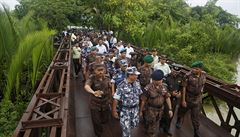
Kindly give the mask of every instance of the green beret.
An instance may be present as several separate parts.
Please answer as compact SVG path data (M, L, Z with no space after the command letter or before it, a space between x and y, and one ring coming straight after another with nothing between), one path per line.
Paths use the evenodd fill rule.
M202 68L203 66L203 61L198 61L194 62L191 66L193 68Z
M152 63L153 61L153 57L151 55L147 55L143 58L144 62L148 63Z
M93 48L92 46L90 50L93 51L97 50L96 46L93 46Z

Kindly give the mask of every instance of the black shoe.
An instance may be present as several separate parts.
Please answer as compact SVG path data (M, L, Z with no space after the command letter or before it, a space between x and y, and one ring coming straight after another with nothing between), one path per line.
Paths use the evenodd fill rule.
M195 130L194 133L194 137L201 137L199 131L200 130Z
M180 119L178 119L176 123L176 128L179 129L181 128L182 124Z
M168 131L170 130L164 129L163 130L166 135L171 137L172 135L173 134Z

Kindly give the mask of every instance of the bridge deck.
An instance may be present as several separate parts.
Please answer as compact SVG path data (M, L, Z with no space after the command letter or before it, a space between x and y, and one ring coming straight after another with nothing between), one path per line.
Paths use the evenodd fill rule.
M84 91L83 86L84 86L80 79L76 79L71 79L70 91L74 93L75 107L75 111L76 133L76 137L95 137L92 125L91 116L90 111L88 105L88 99L89 95L88 93ZM201 125L200 130L202 137L233 137L223 129L208 119L203 116L202 118L201 116ZM173 137L192 137L193 135L193 129L190 120L190 116L186 115L184 119L183 127L180 130L175 128L176 116L173 120L171 126L171 130L173 134ZM112 119L104 128L104 137L121 137L121 133L120 126L118 121L114 119ZM137 128L133 130L133 137L145 137L146 135L145 136L143 125L139 124L141 125ZM166 135L159 133L159 136L163 137L167 137Z

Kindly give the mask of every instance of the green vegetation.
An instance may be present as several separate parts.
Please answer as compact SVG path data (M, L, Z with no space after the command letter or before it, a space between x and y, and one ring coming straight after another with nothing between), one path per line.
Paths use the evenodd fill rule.
M52 41L51 37L55 32L48 29L47 25L43 21L32 19L34 13L30 12L20 20L16 19L5 7L2 9L0 9L0 51L0 79L1 83L0 96L0 137L10 136L15 128L26 107L34 92L34 88L37 80L40 80L43 74L51 60L53 52Z
M235 62L238 57L240 50L240 30L238 26L240 22L239 18L226 12L220 7L216 6L217 0L210 0L205 6L189 7L184 0L111 0L43 0L39 1L33 0L20 0L20 5L18 5L14 11L10 12L4 8L0 10L0 81L0 97L2 101L0 104L0 135L5 137L10 135L15 127L35 89L34 88L38 80L40 80L52 57L52 49L50 36L56 32L47 29L63 30L68 25L75 25L90 26L102 30L114 30L120 39L131 42L140 47L151 48L157 48L160 53L169 55L168 56L181 64L190 65L193 61L202 60L205 62L205 70L210 74L228 82L234 82L233 77L236 70Z
M232 15L216 5L217 0L209 0L207 4L202 7L198 6L192 8L188 6L184 0L137 0L125 0L121 1L117 0L71 0L67 1L61 0L44 0L40 1L28 0L21 0L20 5L16 7L15 14L18 18L22 18L30 11L35 11L34 17L47 20L50 28L62 30L67 24L74 25L92 26L97 29L114 30L119 38L133 43L138 46L150 48L157 48L160 52L168 55L173 59L184 64L189 65L196 60L204 60L206 69L208 73L229 82L233 82L234 81L233 77L235 73L235 62L238 57L240 50L239 44L240 40L240 30L237 28L240 22L240 20L237 16Z

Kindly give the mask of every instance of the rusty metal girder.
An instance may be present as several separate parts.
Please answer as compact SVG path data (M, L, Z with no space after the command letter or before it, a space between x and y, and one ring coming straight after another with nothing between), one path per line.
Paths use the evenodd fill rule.
M33 97L14 132L13 137L40 137L43 131L42 129L49 127L50 129L47 134L51 137L61 136L62 137L69 137L68 133L70 128L69 113L70 79L71 49L71 45L61 42L60 46L43 78L40 83L38 88L35 93ZM236 136L238 136L240 131L239 127L240 123L239 119L237 119L236 115L233 109L233 107L240 109L240 96L239 92L237 92L223 86L227 84L220 80L208 75L207 78L207 82L204 89L209 95L212 100L214 106L221 120L221 124L229 133L233 128L237 130ZM222 100L227 103L230 109L226 121L222 118L221 113L218 108L215 99L215 97ZM235 120L235 124L232 126L229 125L230 117L233 116ZM184 73L188 72L191 69L184 65L181 71ZM139 48L134 46L136 52L142 54ZM50 89L54 87L52 86L57 86L53 89L57 89L57 91ZM169 60L170 65L175 61Z
M63 125L63 121L62 118L57 118L59 119L52 119L36 120L26 121L22 122L22 126L23 130L36 128L45 127L61 127Z
M59 129L60 131L61 137L67 137L68 132L67 131L68 119L69 111L69 92L70 74L71 54L71 50L70 45L64 45L62 42L51 63L48 68L35 93L27 108L20 121L12 136L13 137L39 137L47 131L42 129L49 127L52 130L46 130L50 133L46 133L51 137L56 137L56 135L59 135Z

